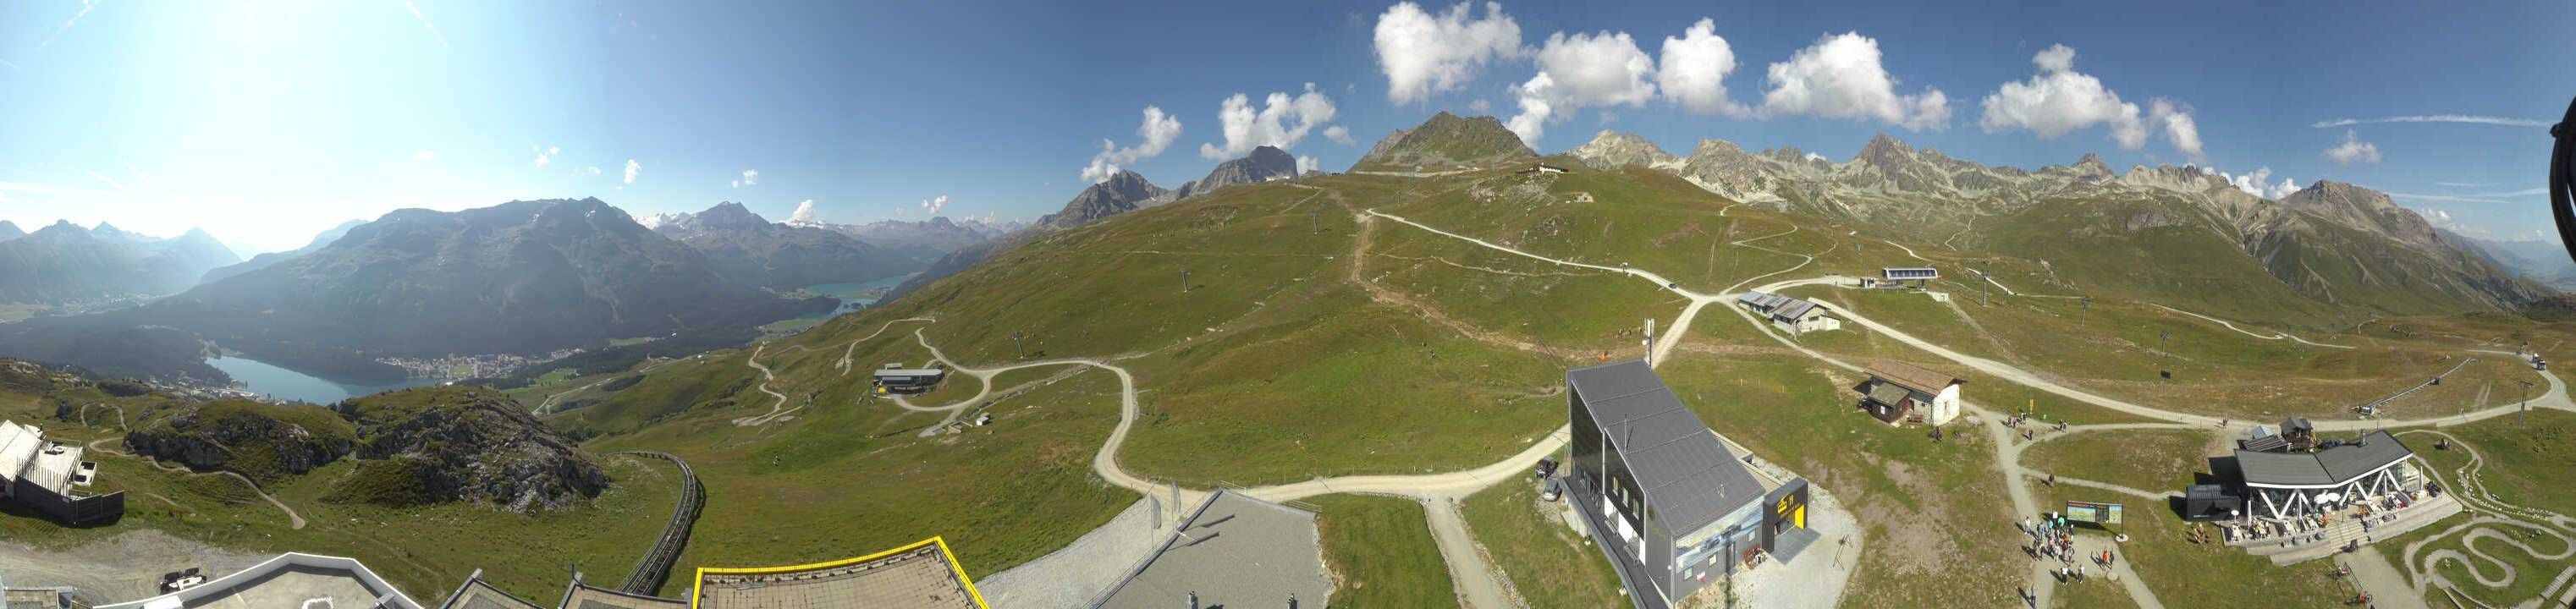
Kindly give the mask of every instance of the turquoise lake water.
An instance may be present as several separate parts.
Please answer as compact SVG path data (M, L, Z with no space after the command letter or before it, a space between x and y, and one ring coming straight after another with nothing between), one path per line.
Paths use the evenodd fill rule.
M208 359L207 363L244 384L247 391L282 399L295 400L319 404L330 404L344 399L388 391L437 384L437 379L417 378L381 385L338 382L247 358L229 356Z

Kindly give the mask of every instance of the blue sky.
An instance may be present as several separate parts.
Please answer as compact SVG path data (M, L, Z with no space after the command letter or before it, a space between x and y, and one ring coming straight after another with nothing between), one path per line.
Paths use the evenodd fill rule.
M2315 126L2329 120L2458 115L2546 123L2563 112L2576 66L2556 56L2552 26L2576 22L2576 4L2537 1L2458 9L2431 5L2354 10L2346 3L2123 3L2073 10L2056 3L1694 2L1397 6L1391 3L978 3L354 2L157 2L32 0L0 7L0 214L31 230L60 218L168 235L198 226L255 250L288 248L337 223L407 206L458 210L519 198L596 196L639 214L696 210L727 199L783 220L807 200L826 222L928 217L924 203L945 196L943 215L1026 219L1054 210L1086 184L1086 166L1117 164L1171 187L1204 174L1216 159L1260 143L1282 144L1326 170L1347 167L1377 139L1442 110L1520 120L1543 153L1573 148L1603 128L1640 133L1679 155L1710 136L1755 149L1791 145L1841 160L1879 132L1980 162L2039 167L2098 151L2112 166L2192 162L2240 176L2266 169L2263 190L2328 178L2376 187L2469 233L2513 238L2543 225L2544 126L2442 121ZM1735 64L1722 74L1708 58L1719 38ZM1148 106L1164 112L1160 130L1140 129ZM1247 95L1233 124L1220 115L1235 94ZM1666 38L1701 53L1670 56Z

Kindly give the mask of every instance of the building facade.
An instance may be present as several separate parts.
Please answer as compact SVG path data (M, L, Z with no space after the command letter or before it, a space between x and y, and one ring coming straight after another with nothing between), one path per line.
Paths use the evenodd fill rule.
M1568 411L1572 433L1564 463L1570 502L1584 515L1599 546L1610 557L1641 607L1669 606L1773 548L1778 535L1791 526L1804 527L1806 488L1803 479L1768 487L1640 359L1568 371Z
M1913 421L1937 426L1946 424L1958 416L1964 380L1902 362L1882 361L1868 368L1870 380L1855 388L1863 394L1859 405L1875 417L1890 423Z
M1840 320L1831 316L1823 306L1808 300L1755 291L1750 291L1738 297L1738 303L1755 312L1763 314L1777 328L1795 334L1802 334L1808 332L1837 330L1841 328Z
M2383 430L2366 435L2355 441L2313 452L2274 452L2243 450L2235 451L2236 463L2243 479L2245 506L2252 516L2283 518L2323 513L2393 493L2408 492L2423 489L2424 478L2411 463L2412 450Z
M92 493L87 488L96 480L97 464L81 460L86 450L83 446L46 441L35 427L0 420L0 499L28 506L66 524L86 524L111 521L121 517L125 505L122 491L103 494Z

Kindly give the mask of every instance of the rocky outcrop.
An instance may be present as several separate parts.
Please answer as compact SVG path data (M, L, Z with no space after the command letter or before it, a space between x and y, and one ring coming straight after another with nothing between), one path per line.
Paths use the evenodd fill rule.
M289 476L305 474L352 452L355 438L348 423L317 407L267 404L240 400L219 400L190 407L131 432L125 438L126 445L137 454L185 465L195 471L232 471L264 484Z
M343 402L333 408L354 424L361 440L355 452L362 474L344 482L340 494L351 494L351 485L374 485L361 498L399 497L437 502L458 501L487 505L513 512L569 509L604 491L612 481L595 458L530 415L523 407L497 390L470 386L443 386L391 392Z

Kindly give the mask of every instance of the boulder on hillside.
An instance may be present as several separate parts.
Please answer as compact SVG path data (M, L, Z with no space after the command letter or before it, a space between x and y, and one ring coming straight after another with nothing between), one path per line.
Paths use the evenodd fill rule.
M196 471L233 471L263 484L316 469L352 452L356 437L349 423L318 407L268 404L244 400L218 400L185 408L168 417L147 423L127 435L124 442L137 454L182 464Z

